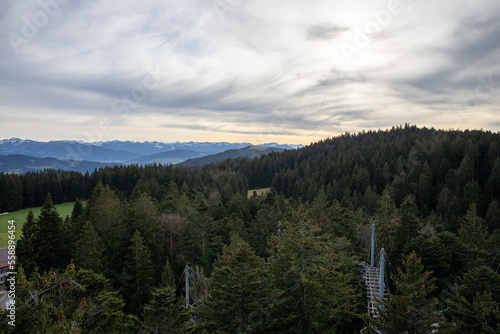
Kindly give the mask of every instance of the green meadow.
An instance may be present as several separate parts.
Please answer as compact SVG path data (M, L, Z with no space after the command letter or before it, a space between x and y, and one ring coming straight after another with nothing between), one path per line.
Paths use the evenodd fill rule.
M14 226L15 224L16 241L20 238L21 234L22 227L24 224L29 211L32 211L37 218L41 211L41 207L37 207L11 212L4 215L0 215L0 248L8 247L8 232L9 220L15 220ZM61 217L64 219L67 215L70 216L73 210L74 202L68 202L64 203L55 205Z

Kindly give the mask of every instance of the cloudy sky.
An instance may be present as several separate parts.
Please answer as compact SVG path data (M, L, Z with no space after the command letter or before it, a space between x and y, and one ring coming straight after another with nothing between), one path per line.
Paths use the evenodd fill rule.
M120 139L124 140L266 142L305 144L342 133L381 128L407 123L439 128L500 130L500 0L450 1L402 0L377 1L299 0L128 0L22 0L0 1L0 94L1 138L17 137L36 140L75 139L88 141Z

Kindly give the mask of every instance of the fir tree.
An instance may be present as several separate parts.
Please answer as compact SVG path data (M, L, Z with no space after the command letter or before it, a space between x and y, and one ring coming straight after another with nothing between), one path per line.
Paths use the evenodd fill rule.
M170 287L175 288L174 274L169 260L167 259L166 263L163 269L161 277L161 286L164 287Z
M30 275L35 265L43 272L52 268L59 269L64 268L69 261L69 255L67 251L68 245L68 240L64 237L63 222L52 201L50 194L48 194L39 216L36 220L31 212L28 214L27 221L23 229L23 234L18 244L19 248L17 253L19 264L26 268L27 275Z
M84 269L92 270L98 273L103 273L105 269L105 260L103 257L104 247L102 242L97 233L90 222L87 222L84 226L79 240L76 243L74 254L74 260L76 265Z
M407 334L426 333L430 333L439 319L439 313L437 310L437 299L428 297L436 288L434 284L434 278L431 277L432 273L428 271L424 271L424 267L414 251L403 261L404 270L398 267L396 276L391 277L394 281L397 292L393 293L389 292L387 300L383 300L381 304L380 315L379 319L373 321L385 333L392 334L409 333Z
M68 255L65 251L67 241L64 237L64 233L62 227L63 222L52 201L50 194L48 194L46 201L42 207L40 216L38 218L38 227L37 234L35 238L38 245L38 253L35 255L36 259L36 263L42 272L54 268L64 268L67 264Z
M268 283L264 261L255 255L249 244L245 242L236 234L231 234L230 244L224 247L223 253L216 261L209 286L209 295L200 311L200 327L210 333L264 333L268 324L269 317L268 308L271 304L266 301Z
M488 267L482 266L471 269L462 276L450 289L447 300L447 315L453 326L450 326L452 333L500 333L500 275Z
M285 333L304 333L349 331L356 327L356 316L361 295L355 288L359 280L358 274L354 268L353 261L344 251L351 244L344 239L332 239L327 235L322 234L320 228L308 219L301 208L293 213L292 222L284 221L281 236L273 236L270 241L270 269L274 279L274 288L281 293L283 300L277 311L280 315L280 332Z
M84 210L83 205L80 199L77 198L74 205L71 216L71 220L74 221L79 220L83 220L84 216Z
M80 269L76 270L74 265L70 265L60 275L52 271L41 275L36 270L29 280L22 269L18 271L16 287L16 320L15 333L32 333L36 334L51 333L135 333L133 318L122 313L124 302L117 294L107 291L107 281L103 276L90 271ZM0 331L4 334L3 327Z
M398 210L399 219L396 226L394 235L395 241L393 252L400 252L404 250L406 243L410 241L412 238L417 236L420 229L419 218L418 220L417 213L418 215L417 209L414 203L408 200L406 200L401 206Z
M188 221L184 224L182 232L182 241L183 255L191 260L193 264L201 265L209 274L212 269L212 265L215 260L217 255L221 252L223 245L222 237L219 233L218 227L211 217L208 216L204 210L206 206L202 206L197 208L202 210L200 211L192 211L189 216Z
M104 257L109 259L110 268L119 272L122 270L123 258L126 248L126 235L125 216L122 204L118 197L109 187L105 187L98 185L94 190L85 208L86 215L86 219L91 222L95 230L101 239L104 245Z
M17 264L22 266L24 268L24 272L29 276L35 267L36 263L36 259L35 257L39 250L38 249L39 245L37 244L36 239L38 232L38 225L33 213L33 211L29 211L26 221L22 228L22 234L20 238L17 243L16 252L17 260Z
M486 247L487 231L483 226L484 220L477 215L476 206L475 204L471 204L466 214L462 219L459 231L459 237L470 253L472 262L483 261L487 256L485 248Z
M139 231L144 241L145 246L148 248L155 271L155 276L156 280L160 280L165 254L162 244L162 240L160 230L160 222L156 206L151 197L145 193L140 193L131 205L128 222L128 227L131 235L135 230Z
M184 306L176 299L175 288L170 286L160 288L156 289L152 292L151 301L144 306L142 315L143 319L142 326L140 333L148 334L156 333L185 334L188 329L188 322L190 315Z
M131 301L128 304L129 310L139 314L142 309L143 304L148 301L150 290L154 283L154 270L152 266L151 256L147 248L144 244L144 240L137 229L130 240L129 252L126 259L125 268L127 273L133 276L131 283L124 291L124 295Z
M490 231L500 229L500 207L499 202L495 200L491 202L490 206L488 208L487 213L485 219L486 224L488 227Z
M68 236L71 241L71 243L73 246L78 239L86 222L85 219L85 213L83 205L81 201L77 198L74 205L71 216L68 233Z

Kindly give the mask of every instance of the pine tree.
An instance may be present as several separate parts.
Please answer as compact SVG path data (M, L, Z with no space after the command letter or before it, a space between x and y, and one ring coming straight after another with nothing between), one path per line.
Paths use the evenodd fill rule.
M379 241L381 246L390 251L390 250L394 249L395 239L393 236L395 232L396 228L396 207L387 189L385 189L382 194L378 202L378 209L376 215L376 219L377 237Z
M430 333L439 319L439 313L437 310L437 299L428 297L436 288L434 284L435 279L431 277L432 273L428 271L424 271L424 267L414 251L403 261L404 270L398 267L396 276L391 277L394 281L397 292L393 293L389 292L387 300L383 300L381 304L380 315L379 319L374 321L382 332L390 334L395 334L406 333L410 334L423 333Z
M177 215L169 214L162 213L159 218L160 224L160 234L165 251L168 255L169 261L173 267L175 267L180 250L181 246L181 240L182 232L185 221L182 217Z
M145 246L148 248L155 271L155 275L156 281L160 279L166 254L163 248L160 230L160 221L156 206L151 197L145 193L141 193L134 201L131 205L128 222L128 227L131 235L134 231L138 230L144 240Z
M183 255L191 260L193 264L201 265L209 274L212 269L212 265L215 260L217 255L221 252L223 245L222 237L219 233L217 224L203 210L205 206L201 207L198 207L199 212L195 211L190 213L189 217L182 230L182 241Z
M236 234L232 234L230 238L230 244L224 247L223 253L216 261L209 286L209 295L199 313L201 321L200 327L210 333L264 333L271 319L268 309L271 305L266 299L268 282L264 261L255 255L249 244L244 241Z
M277 212L267 205L263 205L256 215L255 219L250 222L249 227L245 230L244 234L244 238L250 243L256 254L262 257L268 257L267 247L267 243L270 236L277 231L277 227L278 217Z
M16 320L15 333L32 333L36 334L49 333L135 333L132 317L125 315L122 311L124 304L123 300L115 293L107 291L107 281L102 275L83 269L76 270L74 265L70 265L60 275L53 271L40 275L36 270L30 279L26 277L23 270L19 268L16 284ZM0 331L4 332L2 327Z
M38 246L35 239L38 232L38 225L33 213L33 211L29 211L26 221L22 228L22 234L20 238L17 243L16 252L17 260L17 264L22 266L26 274L30 275L34 268L36 264L35 254L39 253L38 252Z
M122 272L122 262L127 243L126 236L125 216L122 204L114 192L107 187L103 187L102 185L98 185L94 190L86 206L85 211L86 219L91 222L95 230L101 239L104 245L104 257L110 260L109 262L111 269Z
M500 333L500 275L488 267L482 266L471 269L462 276L454 286L451 287L447 299L447 310L446 314L453 325L451 328L452 333Z
M161 286L164 287L170 287L175 288L174 274L169 260L167 259L166 263L163 269L161 277Z
M437 292L433 294L436 295L449 285L449 281L466 267L468 255L464 245L460 241L458 237L453 233L445 231L446 232L430 233L426 234L422 233L418 236L412 239L405 247L404 254L409 254L414 250L425 268L433 271L433 276L436 280Z
M500 180L500 157L497 157L494 162L490 175L485 186L486 191L490 197L491 198L496 200L500 200L500 186L499 188Z
M495 200L491 202L488 208L487 213L485 218L485 222L489 229L491 231L495 230L500 229L500 207L499 202Z
M487 230L483 227L484 221L477 215L476 206L475 204L471 204L465 216L461 219L461 223L459 231L459 237L469 251L473 262L482 261L487 257L487 253L485 249L487 236Z
M154 271L152 264L150 253L144 243L144 240L137 229L130 240L129 252L128 252L125 264L126 273L133 276L131 283L124 291L124 295L131 301L127 303L129 310L135 313L140 313L143 305L149 298L150 290L154 283Z
M42 207L40 216L38 218L38 227L37 234L35 238L38 245L38 254L36 254L36 263L42 272L54 268L64 268L68 263L68 256L71 255L65 252L67 240L64 237L62 226L63 221L56 209L52 201L50 194L48 194L45 202Z
M74 205L71 216L69 233L73 245L78 239L81 232L86 222L85 219L85 213L83 205L81 201L77 198Z
M134 201L132 204L129 217L129 229L132 231L138 230L150 245L156 237L159 231L159 219L156 206L151 197L144 193L141 193Z
M52 268L60 269L66 266L70 259L70 255L67 251L68 247L68 241L65 237L62 219L56 209L49 194L47 196L39 217L35 219L32 211L28 215L26 223L23 227L23 234L19 240L17 252L18 260L19 264L25 268L27 275L30 275L36 264L42 272L47 271Z
M190 315L184 306L176 299L175 288L170 286L169 286L156 289L152 292L151 301L144 306L142 315L143 319L142 326L140 332L145 334L154 333L185 334L188 329L188 322Z
M308 219L304 212L303 207L293 213L291 221L284 221L281 236L273 236L270 241L270 269L274 279L274 289L281 292L282 302L278 308L280 325L280 332L287 333L341 332L352 330L355 325L361 293L356 288L359 278L357 270L354 268L353 259L345 253L345 249L351 244L344 239L332 239L327 235L322 234L320 228Z
M83 205L80 199L76 198L75 203L72 211L71 218L72 221L79 220L83 219L84 215L84 210Z
M102 242L97 233L90 222L87 221L83 228L80 238L76 243L73 256L76 265L84 269L92 270L97 273L102 273L106 270L105 261L103 257L104 247Z
M399 219L397 222L394 234L395 244L392 253L402 252L407 244L410 240L418 235L420 228L419 220L417 216L418 212L415 204L407 199L401 206L398 210Z
M431 206L431 201L432 197L431 193L432 189L432 181L427 175L423 174L420 175L418 186L418 192L417 196L419 207L422 208L425 206L428 208L432 207Z

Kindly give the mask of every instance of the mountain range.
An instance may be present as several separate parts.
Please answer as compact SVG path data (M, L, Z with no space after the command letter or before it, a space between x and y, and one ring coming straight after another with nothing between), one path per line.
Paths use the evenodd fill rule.
M293 149L303 147L303 145L295 145L271 143L255 146L250 143L206 142L182 142L166 143L154 141L153 142L113 141L88 142L69 140L43 142L16 138L0 140L0 172L21 173L49 168L81 171L79 172L91 171L97 168L118 164L137 164L142 165L155 163L160 164L177 164L189 161L184 165L195 166L202 166L208 163L222 161L229 158L246 157L254 157L269 153L276 150Z
M39 158L17 154L4 156L0 154L0 172L21 174L22 173L44 170L44 169L67 170L82 172L83 173L90 172L103 167L117 165L113 163L108 163L94 162L82 160L68 159L63 160L50 157L44 158Z

